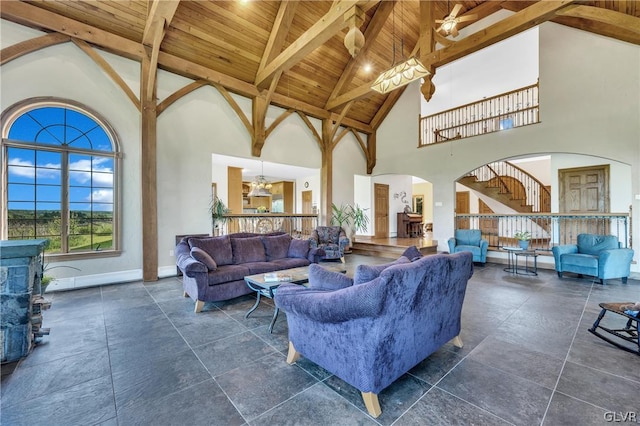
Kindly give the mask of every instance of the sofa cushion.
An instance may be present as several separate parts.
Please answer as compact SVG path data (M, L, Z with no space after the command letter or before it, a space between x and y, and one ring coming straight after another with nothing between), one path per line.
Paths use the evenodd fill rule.
M217 270L208 273L208 283L211 287L211 285L223 284L228 282L233 281L243 280L245 276L251 275L250 270L244 265L230 265L218 266Z
M268 263L278 266L273 266L273 270L278 270L295 268L298 267L307 266L311 263L308 259L298 258L285 258L281 259L277 259Z
M276 259L286 258L288 253L289 247L292 239L290 235L286 234L274 236L262 236L262 241L264 245L266 257L266 260L269 261Z
M214 259L205 251L198 247L193 247L190 252L191 256L196 260L202 263L206 266L209 271L214 271L217 269L217 265Z
M584 268L595 268L597 271L598 265L598 257L593 255L583 254L575 253L577 254L562 254L561 259L562 263L565 268L569 266L576 266Z
M189 238L188 241L190 248L197 247L203 250L211 256L218 266L228 265L233 263L233 256L231 242L229 236L225 235L226 236L201 238Z
M598 255L602 250L615 249L619 249L619 243L617 237L610 235L582 234L578 234L577 240L578 252L580 253L592 255Z
M265 262L266 258L265 249L261 237L257 236L256 237L242 238L231 238L231 244L233 252L233 264L240 264L252 262Z
M409 247L403 252L402 256L406 257L407 258L412 262L419 259L419 258L423 257L422 253L418 250L416 246L415 245Z
M292 239L289 246L287 257L292 258L302 258L306 259L310 248L310 244L309 240L296 239Z
M362 284L371 281L379 276L381 272L390 266L412 262L406 257L402 256L396 260L392 262L378 265L358 265L354 273L353 283L356 285Z
M454 248L456 253L466 251L470 252L475 256L480 256L481 254L481 249L479 246L463 245L458 245Z
M279 269L273 262L250 262L241 264L249 269L251 275L258 274L275 271Z
M344 274L339 272L328 270L317 264L311 264L309 267L309 288L328 290L336 290L348 287L353 285L353 280Z

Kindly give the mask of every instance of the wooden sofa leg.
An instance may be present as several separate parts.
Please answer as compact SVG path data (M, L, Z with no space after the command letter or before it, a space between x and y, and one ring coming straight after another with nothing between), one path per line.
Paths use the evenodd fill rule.
M201 312L203 308L205 303L204 301L196 300L195 307L195 313L199 313Z
M288 354L286 362L289 364L292 364L296 362L300 357L300 353L296 351L295 347L294 347L292 342L290 340L289 345Z
M455 337L452 340L453 345L459 348L463 348L463 343L459 335Z
M185 297L185 298L189 297L188 293L185 291L183 291L183 297Z
M361 392L364 403L367 410L370 415L375 418L379 417L381 413L381 409L379 404L378 395L371 392Z
M342 263L345 263L345 258L343 255L340 259Z

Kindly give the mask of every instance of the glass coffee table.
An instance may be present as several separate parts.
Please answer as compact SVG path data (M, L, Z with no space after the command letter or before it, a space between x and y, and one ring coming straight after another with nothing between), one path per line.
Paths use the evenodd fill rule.
M250 289L256 292L256 302L252 307L245 315L245 320L250 314L256 310L262 297L273 299L276 290L281 284L288 283L299 284L303 285L308 283L309 266L300 267L276 271L269 273L256 274L244 277L246 283ZM342 273L346 273L346 269L342 263L334 265L327 265L325 264L319 265L328 270ZM269 327L269 331L271 334L279 312L279 308L275 306L274 314Z

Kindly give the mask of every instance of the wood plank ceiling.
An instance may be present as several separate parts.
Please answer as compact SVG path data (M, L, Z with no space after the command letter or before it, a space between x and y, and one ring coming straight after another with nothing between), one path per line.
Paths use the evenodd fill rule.
M267 79L258 80L268 63L296 43L303 43L314 25L324 20L338 1L300 1L281 12L281 1L258 0L196 1L181 0L165 29L160 46L158 66L195 79L202 78L203 69L214 71L212 79L232 92L254 97L268 87L272 78L278 82L270 103L299 110L308 115L324 118L329 114L341 114L344 105L349 105L344 118L360 131L375 130L397 98L397 94L387 101L388 96L367 90L367 86L394 62L392 46L395 42L395 60L407 59L416 49L420 34L420 2L416 0L359 2L365 13L360 29L365 35L364 50L354 60L345 47L344 39L348 29L344 24L324 42L311 50L298 60L294 58L277 74L269 74ZM29 8L12 8L3 3L0 13L4 18L52 32L65 32L61 22L50 22L64 17L131 42L142 44L153 3L145 0L57 1L28 1ZM548 20L635 44L640 44L640 1L582 1L540 20ZM431 15L437 19L443 18L454 4L462 4L460 15L475 14L481 19L501 9L518 12L540 2L530 1L455 1L431 1ZM121 42L100 43L97 37L85 37L86 41L98 47L135 57L132 47ZM279 30L284 40L277 51L269 52L271 33ZM38 11L47 11L53 13L39 18ZM176 59L191 65L176 66ZM482 46L482 37L477 37L477 45ZM475 49L466 47L465 54ZM460 27L473 23L465 22Z

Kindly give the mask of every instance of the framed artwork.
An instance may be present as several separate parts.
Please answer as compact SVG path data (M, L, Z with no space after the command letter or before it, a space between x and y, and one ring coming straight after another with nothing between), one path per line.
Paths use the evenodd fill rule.
M411 198L413 198L413 212L422 215L423 213L423 208L424 196L422 195L415 195Z

